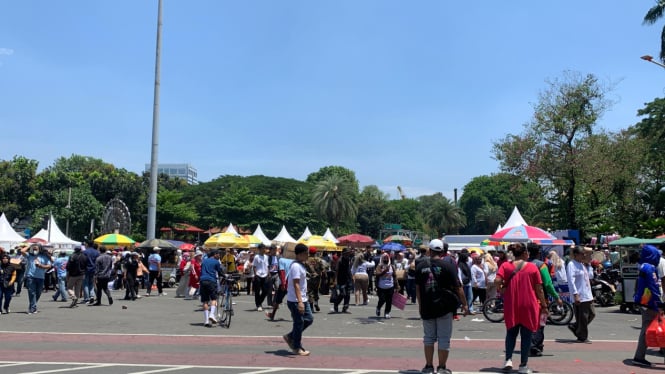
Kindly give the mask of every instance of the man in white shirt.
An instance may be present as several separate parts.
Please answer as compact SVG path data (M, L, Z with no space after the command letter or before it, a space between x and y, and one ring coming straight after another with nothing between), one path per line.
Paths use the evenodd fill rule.
M308 247L302 243L298 243L294 250L297 259L291 264L288 272L287 289L287 304L291 313L293 324L292 331L282 337L295 354L301 356L307 356L311 353L302 347L302 334L313 322L313 314L307 298L307 272L304 264L308 257Z
M268 278L268 257L265 253L265 244L260 244L258 248L258 254L254 258L253 262L254 280L254 284L255 304L258 311L262 311L262 304L266 297L267 296L269 284L267 280Z
M573 257L566 267L569 289L574 301L573 305L575 317L575 323L571 323L568 327L576 337L578 342L585 343L592 343L588 338L588 326L595 317L595 310L593 304L593 296L590 283L589 276L586 265L590 261L592 250L581 246L573 246L571 250Z

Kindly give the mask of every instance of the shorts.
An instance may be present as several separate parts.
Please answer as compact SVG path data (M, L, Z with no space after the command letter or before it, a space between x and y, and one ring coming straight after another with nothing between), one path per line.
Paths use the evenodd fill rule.
M207 303L210 301L217 299L218 292L218 288L216 282L208 280L203 280L205 281L200 282L200 295L202 303Z
M425 346L433 346L438 340L438 350L442 350L449 351L453 324L452 313L448 313L441 317L430 319L422 320L424 332L424 336L423 341Z

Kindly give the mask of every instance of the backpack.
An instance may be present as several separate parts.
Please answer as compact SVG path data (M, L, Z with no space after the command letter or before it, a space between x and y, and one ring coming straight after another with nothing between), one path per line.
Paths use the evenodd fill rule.
M457 294L449 287L442 286L439 282L439 273L435 273L434 268L431 263L430 259L427 259L427 265L430 270L428 274L428 278L425 283L425 297L429 298L433 304L441 308L446 313L455 312L460 305L460 301ZM444 268L439 268L441 272Z

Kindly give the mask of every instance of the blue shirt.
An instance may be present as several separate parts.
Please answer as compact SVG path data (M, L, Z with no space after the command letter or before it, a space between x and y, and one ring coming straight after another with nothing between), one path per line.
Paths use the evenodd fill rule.
M52 265L50 258L48 256L41 254L35 255L29 254L27 255L26 272L26 277L31 278L41 279L45 279L45 275L46 269L36 267L35 260L37 260L42 265Z
M66 277L67 273L66 269L67 265L68 259L67 257L58 257L54 260L53 265L57 273L57 276L60 278Z
M151 271L158 271L161 261L161 257L158 253L154 253L149 256L148 261L148 266L149 264L148 270Z
M210 281L217 282L217 275L222 273L222 269L220 261L214 258L215 257L211 257L203 260L201 266L201 270L200 281Z

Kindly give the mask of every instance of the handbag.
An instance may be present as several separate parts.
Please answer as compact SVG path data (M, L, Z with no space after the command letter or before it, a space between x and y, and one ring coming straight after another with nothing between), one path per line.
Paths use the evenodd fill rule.
M397 292L394 292L392 298L392 305L401 310L404 310L406 305L407 300L406 296L403 295Z
M405 280L406 278L406 270L404 269L397 269L396 272L396 278L398 281Z
M646 331L645 338L647 348L648 347L661 347L658 337L663 335L663 328L662 323L663 321L662 316L659 312L658 316L653 319L650 323Z

